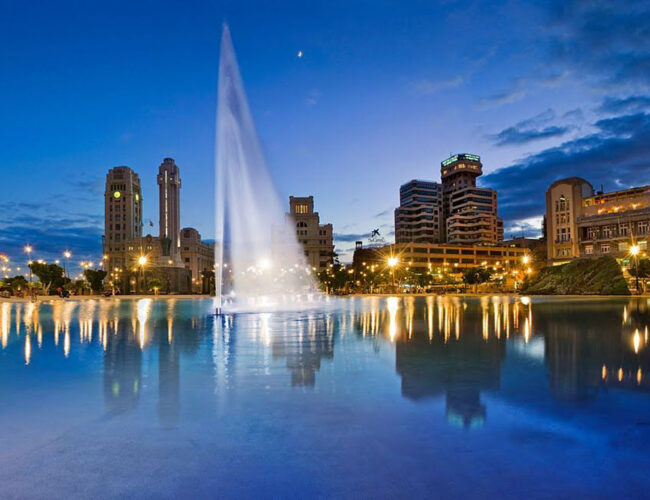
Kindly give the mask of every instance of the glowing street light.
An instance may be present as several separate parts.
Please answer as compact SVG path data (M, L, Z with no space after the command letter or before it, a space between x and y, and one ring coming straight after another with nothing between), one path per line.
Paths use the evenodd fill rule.
M630 255L634 258L635 264L635 287L638 294L639 291L639 266L638 257L640 250L639 245L633 244L629 249Z
M388 258L387 263L390 268L393 268L398 265L399 261L399 258L395 256L392 256Z
M66 267L67 261L71 258L72 254L69 250L65 250L63 253L64 260L63 265L64 263L64 276L68 277L67 276L67 272Z
M530 260L530 256L528 255L524 255L522 259L523 264L525 265L529 264Z
M32 273L31 264L32 262L30 256L34 248L30 245L26 245L24 248L25 253L28 255L28 264L30 271L30 280L29 278L30 284L32 281Z

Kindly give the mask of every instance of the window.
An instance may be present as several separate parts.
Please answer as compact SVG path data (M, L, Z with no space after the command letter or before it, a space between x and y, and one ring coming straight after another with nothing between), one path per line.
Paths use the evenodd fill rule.
M648 233L648 221L642 221L638 223L638 234L640 235L644 235Z
M309 213L308 210L308 205L304 204L296 204L295 207L295 213L298 214L305 214Z
M610 246L609 244L605 244L601 246L601 253L605 254L610 252Z
M589 255L593 254L593 245L586 245L585 248L585 254Z
M307 227L307 224L303 221L301 221L296 224L296 227L302 228Z
M611 238L612 234L612 231L610 226L605 226L602 228L602 232L603 238Z

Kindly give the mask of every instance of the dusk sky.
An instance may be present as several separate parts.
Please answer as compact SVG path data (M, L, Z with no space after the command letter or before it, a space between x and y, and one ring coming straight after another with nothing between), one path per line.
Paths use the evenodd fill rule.
M355 239L366 239L375 227L391 242L400 184L414 178L440 180L440 162L451 153L467 152L481 155L485 174L478 183L498 189L499 215L505 219L506 235L540 234L545 190L554 179L579 175L607 191L650 183L650 1L585 2L568 0L555 2L390 1L256 2L249 1L143 2L25 2L0 0L0 114L0 249L19 261L23 244L34 244L36 258L51 258L70 247L76 260L100 257L103 228L103 189L107 169L120 165L130 166L142 177L146 219L157 220L157 167L165 156L175 158L182 175L182 225L196 227L206 239L213 237L215 118L219 44L222 22L229 24L244 83L270 169L281 196L313 194L322 221L334 224L336 250L348 261Z

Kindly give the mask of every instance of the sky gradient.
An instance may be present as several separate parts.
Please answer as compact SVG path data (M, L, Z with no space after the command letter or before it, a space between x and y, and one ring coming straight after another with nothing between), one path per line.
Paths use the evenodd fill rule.
M5 0L0 18L0 112L4 121L0 129L0 250L19 262L22 245L33 243L36 258L52 259L69 247L78 261L100 257L103 226L103 188L107 169L126 164L141 174L145 219L157 219L156 169L164 157L174 157L182 172L182 225L196 227L206 239L213 237L214 138L219 41L222 21L228 22L252 110L280 196L313 194L322 222L334 223L336 250L348 261L355 240L367 238L374 227L391 241L400 184L414 178L439 180L440 161L451 153L466 152L482 155L485 174L478 182L498 189L499 212L506 222L506 235L539 235L545 188L557 178L578 175L607 191L650 182L650 1L587 2L365 1L263 2L237 1L191 2L47 2L35 4Z

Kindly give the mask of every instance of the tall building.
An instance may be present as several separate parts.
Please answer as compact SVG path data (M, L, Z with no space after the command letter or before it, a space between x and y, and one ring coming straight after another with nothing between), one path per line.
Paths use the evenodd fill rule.
M180 225L180 194L181 182L179 169L172 158L165 158L160 166L157 181L159 188L159 236L142 235L142 194L139 176L128 167L115 167L108 172L106 183L105 204L104 267L109 272L108 279L123 293L142 291L148 278L162 282L161 291L186 293L203 291L201 272L213 268L213 245L201 241L199 233L191 228L186 228L182 239ZM142 257L146 257L144 265L139 262Z
M452 156L441 163L441 177L443 189L443 199L444 215L446 223L446 241L450 243L477 244L495 244L503 239L503 221L497 217L497 195L495 190L477 187L476 180L482 173L482 164L478 155L468 154L458 154Z
M594 192L593 186L586 180L576 177L555 181L549 188L546 193L547 255L550 263L562 263L577 257L587 257L611 254L616 257L627 257L631 246L636 244L643 253L647 250L647 242L650 231L650 186L637 187L608 193Z
M400 205L395 211L395 238L397 243L412 242L420 242L429 243L441 241L444 230L443 218L442 193L442 185L436 182L417 180L412 180L400 187Z
M105 208L104 255L114 256L113 261L115 266L123 267L127 264L124 259L124 253L130 240L141 237L142 233L142 194L139 176L131 168L124 166L112 168L107 172L104 198Z
M470 154L456 154L441 163L441 183L431 181L413 180L400 187L400 205L395 211L395 237L397 243L436 243L447 242L455 244L484 245L494 245L503 240L503 221L497 217L497 195L495 190L478 187L475 180L482 174L482 164L479 156Z
M157 177L157 182L159 186L159 234L164 256L168 256L177 265L180 261L180 195L181 181L178 167L172 158L165 158L159 167L159 173Z
M305 197L298 197L290 196L289 202L290 208L290 212L286 216L295 226L297 239L302 246L306 257L310 266L319 272L325 269L333 262L334 251L333 236L333 229L331 224L320 224L320 217L318 212L314 212L313 196Z

